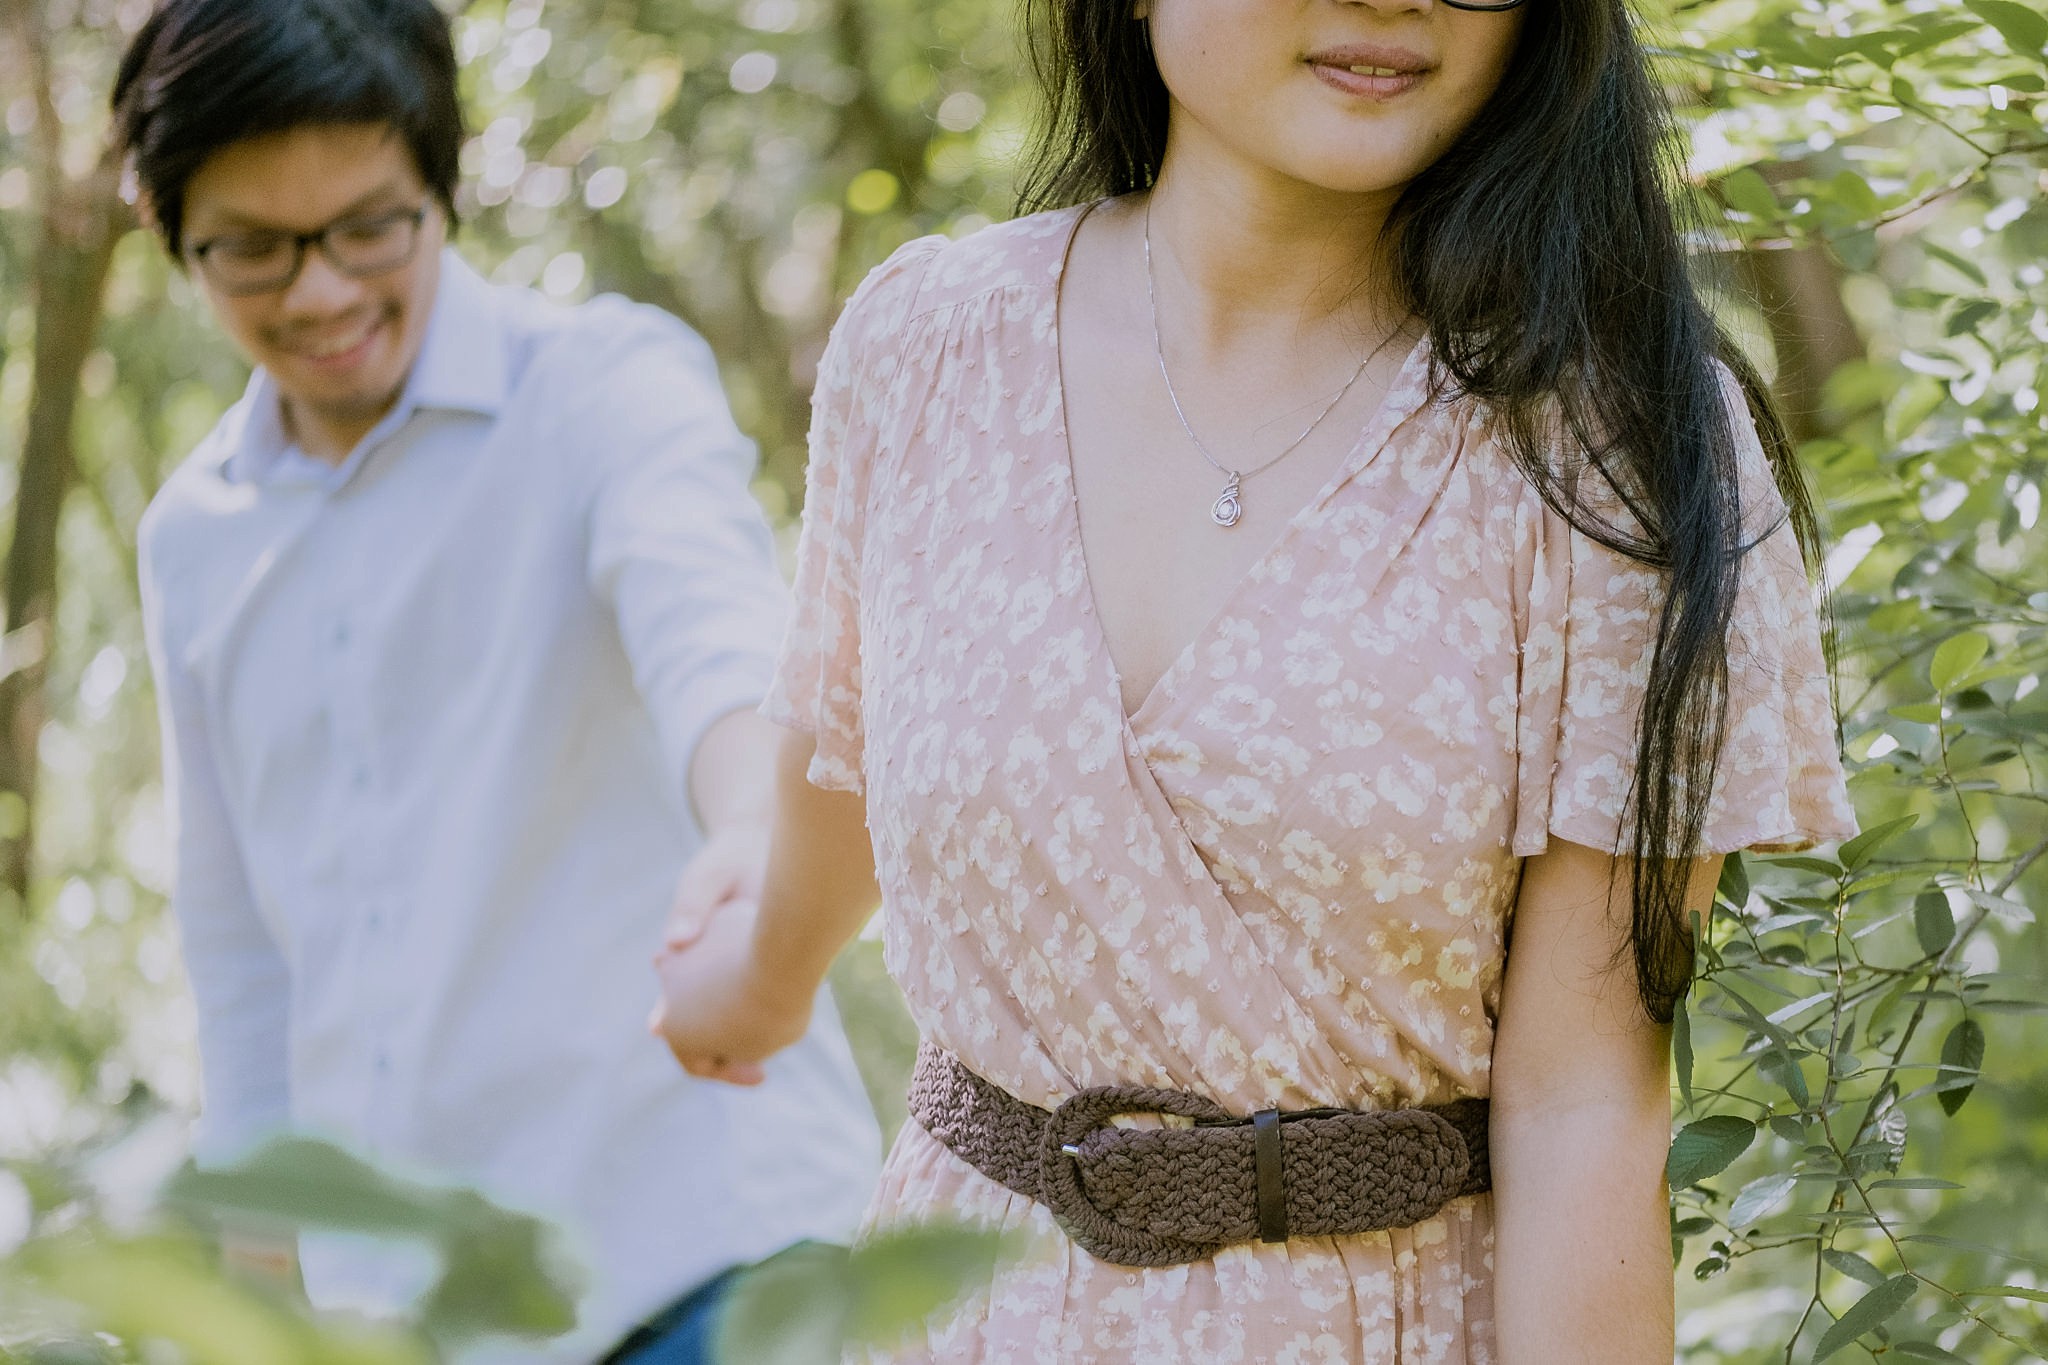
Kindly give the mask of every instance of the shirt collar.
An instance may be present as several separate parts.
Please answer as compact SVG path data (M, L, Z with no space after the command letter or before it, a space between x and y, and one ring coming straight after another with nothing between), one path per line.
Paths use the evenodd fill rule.
M443 252L442 273L433 314L420 354L399 405L404 410L438 409L492 417L499 415L509 395L510 381L504 326L494 288L451 248Z
M443 251L440 280L422 348L396 405L362 443L350 460L335 470L335 483L343 482L363 456L421 411L453 411L495 418L510 395L510 363L493 287L451 248ZM220 472L231 482L261 482L293 444L283 419L280 396L270 374L259 368L253 375L241 405L240 422L226 430Z

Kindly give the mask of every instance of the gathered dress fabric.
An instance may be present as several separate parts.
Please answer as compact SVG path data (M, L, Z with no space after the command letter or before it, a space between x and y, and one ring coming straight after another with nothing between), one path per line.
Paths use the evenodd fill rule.
M1059 282L1079 208L902 247L856 292L821 361L792 626L764 712L817 738L813 783L865 794L883 901L884 954L923 1035L1019 1098L1050 1108L1080 1088L1120 1083L1195 1091L1233 1110L1406 1107L1487 1095L1495 1018L1522 861L1558 838L1609 851L1628 846L1623 821L1657 601L1657 575L1569 527L1510 460L1475 403L1434 390L1427 343L1419 344L1337 474L1284 528L1251 515L1224 535L1272 537L1271 546L1131 714L1092 602L1067 443L1058 346ZM911 1121L888 1158L869 1226L948 1217L1012 1230L1025 1249L959 1303L873 1361L1418 1365L1495 1359L1491 1196L1466 1197L1404 1230L1234 1246L1189 1266L1136 1270L1098 1261L1069 1242L1045 1209L969 1168ZM1704 838L1709 851L1798 847L1851 834L1812 593L1751 423L1738 412L1746 525L1775 529L1745 557L1731 647L1727 734Z

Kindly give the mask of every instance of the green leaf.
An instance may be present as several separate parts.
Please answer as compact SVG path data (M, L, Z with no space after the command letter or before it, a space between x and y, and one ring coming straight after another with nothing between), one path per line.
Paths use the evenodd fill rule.
M1912 1297L1918 1282L1910 1275L1900 1275L1871 1290L1836 1321L1822 1337L1813 1359L1817 1365L1853 1343L1864 1334L1880 1326L1901 1310Z
M1009 1247L1009 1239L981 1228L935 1224L883 1233L855 1248L849 1267L854 1289L854 1309L848 1329L856 1342L884 1346L932 1317L975 1284L986 1284Z
M327 1331L287 1305L281 1296L224 1275L194 1241L166 1236L131 1238L89 1234L82 1228L57 1239L32 1244L21 1261L9 1265L9 1288L17 1273L54 1297L85 1310L95 1328L123 1341L175 1347L170 1356L216 1365L428 1365L432 1354L418 1337L390 1326L336 1324Z
M2008 1248L2002 1248L1979 1242L1933 1234L1915 1233L1902 1236L1900 1241L1922 1243L1980 1254L2003 1260L2016 1260L2039 1266L2048 1267L2048 1262L2033 1261L2026 1257L2018 1255Z
M1778 201L1768 182L1753 167L1744 167L1728 175L1722 182L1722 190L1730 206L1759 220L1768 222L1776 219L1780 212Z
M2039 56L2048 44L2048 17L2012 0L1965 0L1966 7L1976 14L1997 31L2017 55Z
M1872 1287L1883 1285L1888 1280L1883 1272L1862 1256L1829 1248L1821 1253L1824 1261L1844 1276L1861 1282Z
M1945 952L1954 939L1956 926L1946 893L1937 887L1921 893L1914 902L1914 918L1916 934L1923 954L1929 957L1936 957Z
M1988 299L1975 299L1962 302L1951 313L1944 327L1945 335L1952 338L1975 330L1979 325L2002 312L2002 305L1996 301Z
M1990 649L1990 640L1980 632L1971 630L1962 632L1944 641L1935 649L1929 668L1930 683L1939 692L1948 693L1984 659Z
M1918 815L1908 815L1884 822L1855 836L1841 845L1836 855L1844 868L1852 871L1860 867L1885 843L1918 823Z
M1798 1183L1797 1175L1779 1174L1762 1177L1744 1186L1733 1201L1728 1220L1730 1228L1742 1228L1750 1226L1779 1205L1788 1196Z
M1972 903L1988 911L2003 924L2014 928L2030 925L2036 920L2031 908L2023 903L1997 894L1972 888L1967 893Z
M1737 910L1746 905L1750 895L1750 883L1745 859L1740 852L1729 854L1724 858L1716 894L1718 898Z
M430 1238L445 1227L444 1192L398 1180L337 1147L310 1139L289 1138L271 1142L232 1167L203 1170L188 1167L174 1176L164 1189L165 1201L208 1213L378 1236Z
M424 1300L421 1320L428 1333L444 1345L504 1331L538 1337L558 1335L575 1325L575 1284L560 1255L553 1230L537 1218L501 1209L474 1192L417 1184L390 1176L332 1144L304 1138L285 1138L268 1144L237 1165L219 1170L184 1169L165 1186L165 1202L205 1214L427 1242L439 1252L442 1274Z
M1687 997L1682 995L1675 1001L1672 1025L1672 1043L1674 1066L1683 1103L1688 1109L1693 1104L1692 1085L1695 1061Z
M1923 239L1920 246L1928 255L1952 268L1979 287L1988 287L1988 279L1980 267L1966 257Z
M720 1317L718 1359L757 1365L815 1365L838 1361L849 1344L886 1344L935 1314L974 1284L985 1283L1010 1244L1003 1235L963 1225L931 1224L889 1230L853 1249L814 1243L799 1244L742 1272Z
M847 1269L850 1253L845 1247L803 1242L745 1270L737 1277L719 1317L717 1359L748 1362L752 1365L812 1365L839 1360L846 1343L847 1323L852 1311L852 1289Z
M1734 1115L1713 1115L1687 1125L1675 1136L1667 1160L1667 1178L1672 1188L1684 1188L1719 1173L1747 1150L1756 1137L1757 1125L1750 1120Z
M438 1239L444 1271L422 1305L421 1324L435 1340L446 1343L505 1333L537 1338L557 1336L576 1326L574 1278L556 1243L555 1230L537 1219L506 1213L470 1191L457 1191L450 1200L451 1228Z
M1867 1028L1875 1031L1908 993L1916 978L1904 975L1882 995L1867 1017Z
M1908 1358L1941 1362L1951 1365L1971 1365L1971 1363L1933 1343L1913 1341L1893 1342L1892 1350Z
M2048 1289L2006 1285L2000 1286L1982 1287L1961 1291L1962 1297L1992 1297L2018 1299L2048 1304ZM1930 1240L1925 1237L1914 1240Z
M1788 1005L1782 1005L1764 1017L1773 1023L1790 1023L1817 1005L1836 998L1832 990L1823 990L1815 995L1803 995ZM1827 1046L1827 1029L1820 1029L1819 1040L1815 1040L1815 1046Z
M1953 1117L1968 1099L1980 1071L1985 1051L1985 1033L1974 1019L1965 1018L1952 1028L1944 1041L1941 1052L1942 1077L1937 1097L1946 1114Z
M1866 179L1852 170L1845 170L1836 174L1828 183L1833 199L1857 218L1870 218L1878 212L1879 200Z
M1785 1091L1803 1110L1811 1106L1811 1094L1797 1057L1783 1049L1774 1048L1765 1052L1758 1060L1757 1069L1759 1074Z
M1910 1134L1910 1126L1899 1106L1899 1089L1896 1082L1888 1082L1871 1103L1867 1119L1859 1128L1851 1153L1854 1157L1868 1150L1882 1158L1881 1164L1886 1171L1895 1173L1902 1164ZM1857 1170L1866 1172L1871 1168L1858 1161Z
M1829 877L1838 876L1841 870L1837 862L1829 859L1811 856L1792 855L1773 858L1770 863L1771 867L1811 873Z

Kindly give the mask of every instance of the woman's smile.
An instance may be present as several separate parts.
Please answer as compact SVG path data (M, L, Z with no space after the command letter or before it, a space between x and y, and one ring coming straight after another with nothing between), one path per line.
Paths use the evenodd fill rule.
M1390 101L1420 86L1435 69L1437 63L1409 49L1378 45L1348 45L1319 49L1303 59L1319 81L1347 95L1373 101Z

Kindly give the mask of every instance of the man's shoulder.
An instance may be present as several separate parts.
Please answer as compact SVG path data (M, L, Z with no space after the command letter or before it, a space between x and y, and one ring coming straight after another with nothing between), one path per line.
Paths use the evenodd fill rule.
M249 494L226 478L224 471L230 456L244 438L256 404L245 394L222 415L213 428L174 466L146 507L138 527L138 545L146 563L192 536L207 536L209 527L247 507Z
M574 304L557 303L529 290L496 285L510 364L512 392L533 403L554 408L566 403L574 410L601 415L607 403L637 396L660 397L662 376L716 376L716 366L707 343L681 320L661 308L608 293Z

